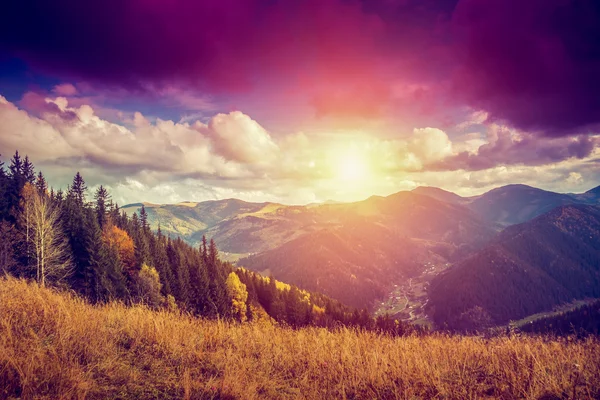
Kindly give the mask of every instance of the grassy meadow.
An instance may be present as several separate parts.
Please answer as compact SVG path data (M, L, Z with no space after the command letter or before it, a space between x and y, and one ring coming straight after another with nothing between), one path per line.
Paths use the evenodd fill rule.
M566 339L556 340L540 337L483 338L438 335L395 338L350 330L330 331L314 328L295 330L274 326L268 323L242 324L202 320L185 315L117 304L93 306L74 296L11 278L2 278L0 282L0 398L45 399L424 399L577 399L600 398L600 342L596 337L578 341Z

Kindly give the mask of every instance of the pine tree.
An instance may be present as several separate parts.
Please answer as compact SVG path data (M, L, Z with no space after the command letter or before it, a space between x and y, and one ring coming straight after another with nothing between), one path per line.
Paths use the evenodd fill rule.
M148 231L150 230L148 222L148 215L144 206L143 204L140 210L140 220L141 226L144 231Z
M158 272L161 279L162 289L164 295L166 296L172 293L171 285L172 277L172 272L170 268L166 250L166 241L159 230L157 234L150 243L150 250L154 257L154 265Z
M9 178L6 173L4 167L4 162L0 161L0 220L3 220L9 217L10 206L8 196L9 182Z
M37 190L40 195L46 195L48 190L48 186L45 178L42 172L40 170L35 181L35 186ZM51 198L53 197L52 195Z
M64 200L64 193L61 188L56 192L55 197L55 201L59 202L57 203L62 203Z
M85 182L83 178L79 172L77 172L73 180L71 187L69 188L69 192L74 198L77 202L79 206L83 206L86 201L85 197L85 193L87 189Z
M21 183L24 184L22 172L23 170L23 163L18 151L16 151L11 160L11 163L9 167L9 176L14 180L21 180Z
M23 162L17 150L16 151L9 166L9 172L7 185L5 195L5 201L6 213L5 217L9 222L14 223L16 222L16 217L20 200L20 195L24 185L25 181L22 171L23 171Z
M108 206L110 200L110 196L105 188L101 184L94 196L96 202L95 207L97 219L100 229L103 229L107 222Z
M62 203L62 219L66 234L69 239L71 247L75 269L72 279L72 285L74 289L91 298L93 290L90 250L97 234L96 230L98 226L94 210L86 206L85 201L85 182L78 172L73 179L73 183L69 188L67 192L66 197Z
M36 178L36 177L33 164L30 161L27 155L26 155L21 167L22 169L21 173L25 182L29 182L31 185L35 184Z
M0 221L0 273L9 273L16 274L18 273L17 268L18 264L17 259L18 248L19 244L17 240L17 232L13 225L6 221Z
M209 243L208 257L209 261L212 265L216 265L218 262L218 250L215 243L213 239L211 239Z
M200 249L202 256L202 260L203 258L204 265L208 266L209 262L208 253L208 249L207 240L205 235L203 235L201 244Z

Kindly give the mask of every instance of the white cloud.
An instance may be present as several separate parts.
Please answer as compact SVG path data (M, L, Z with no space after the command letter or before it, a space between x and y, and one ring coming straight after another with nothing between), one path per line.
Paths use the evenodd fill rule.
M408 150L423 162L427 163L443 159L444 158L453 154L452 143L446 133L440 129L427 127L428 128L415 128L413 134L408 143Z
M255 120L239 111L216 115L202 122L195 120L176 121L149 118L137 112L117 123L101 118L92 106L78 103L74 107L68 98L29 98L37 113L23 111L0 96L0 148L11 153L16 149L29 156L47 175L52 185L64 187L77 170L81 171L91 189L102 183L108 187L119 204L143 201L160 203L237 197L250 201L274 201L288 203L303 203L328 200L359 200L373 194L386 195L422 184L438 186L464 194L476 194L497 185L509 183L525 183L563 191L584 191L597 184L600 163L590 161L600 157L600 149L596 148L589 157L564 159L562 148L572 147L566 154L578 154L579 148L586 144L562 139L540 144L525 134L514 135L510 132L492 127L487 132L487 138L478 133L463 134L451 140L444 131L434 128L416 128L405 138L383 139L367 132L350 131L293 133L275 138ZM364 174L369 178L358 182L340 182L340 163L351 163L354 157L368 169ZM483 157L490 153L489 159L511 160L506 166L493 163L476 171L465 171L472 157ZM427 171L432 165L453 159L458 167L453 171ZM527 166L518 160L529 160L552 160ZM70 88L60 88L56 92L69 92Z
M4 97L0 96L0 144L2 149L10 151L17 149L35 159L41 161L63 157L69 157L78 154L63 137L60 131L46 121L29 115L26 111L20 110L13 104L7 101Z
M268 132L260 125L248 116L238 111L227 114L219 114L212 118L206 126L197 122L196 127L207 136L211 137L216 151L227 159L234 161L245 163L255 163L272 162L277 156L279 149L272 139Z

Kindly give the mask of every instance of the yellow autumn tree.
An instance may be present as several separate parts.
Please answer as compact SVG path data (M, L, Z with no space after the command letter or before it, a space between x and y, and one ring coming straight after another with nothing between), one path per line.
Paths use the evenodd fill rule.
M231 272L228 276L226 281L226 285L228 293L232 303L232 313L235 318L244 323L247 319L246 313L247 309L247 305L246 303L248 296L246 285L241 282L238 276L235 272Z
M156 269L144 263L141 268L136 279L139 298L144 303L152 307L158 307L166 301L161 294L161 286L159 274Z
M134 242L127 233L127 232L114 225L108 224L104 227L102 234L102 239L107 246L116 248L121 262L122 262L124 271L132 278L136 275L135 267L136 263Z

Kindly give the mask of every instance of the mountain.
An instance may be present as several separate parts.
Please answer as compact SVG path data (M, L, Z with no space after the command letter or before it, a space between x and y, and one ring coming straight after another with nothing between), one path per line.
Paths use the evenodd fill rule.
M215 240L224 259L313 291L320 291L332 297L358 307L373 305L374 301L386 297L392 300L391 312L410 314L404 299L417 309L427 302L426 290L430 280L451 263L456 263L486 245L502 227L528 221L559 206L594 203L600 189L593 189L583 194L559 194L523 185L507 185L477 196L465 197L434 187L419 187L410 192L399 192L386 197L374 196L366 200L352 203L329 202L302 206L290 206L273 203L251 203L233 199L202 202L187 202L171 205L145 204L151 227L156 230L160 222L162 232L174 237L179 237L196 247L204 235ZM489 253L477 255L483 260L493 259L500 264L505 258L504 249L487 249ZM128 213L139 212L142 203L122 207ZM513 264L520 265L520 261L512 260ZM418 286L409 286L412 281Z
M579 201L592 204L596 204L600 203L600 186L598 186L586 192L581 194L572 194L570 195Z
M196 247L203 236L214 239L223 257L255 271L270 273L276 278L310 290L320 291L341 301L361 307L369 305L386 294L393 284L420 274L428 262L443 265L479 248L496 233L492 226L463 206L444 202L411 192L401 192L385 197L375 196L360 202L315 204L307 206L288 206L271 203L248 203L237 200L227 200L159 206L145 205L151 227L156 229L159 223L163 232L173 236L179 236ZM139 212L140 203L122 207L128 213Z
M445 202L453 204L469 204L469 199L458 195L452 192L447 191L439 188L426 186L420 186L412 190L412 194L413 193L430 197Z
M497 188L478 196L471 198L468 204L469 208L484 218L504 226L521 223L530 220L551 210L559 206L579 203L583 202L569 195L551 192L525 185L517 185L509 185Z
M564 194L552 192L520 184L512 184L493 189L479 196L462 197L450 192L434 187L418 187L411 192L428 196L448 203L464 205L488 221L495 223L503 227L528 221L559 206L573 204L600 204L600 186L581 194Z
M199 202L184 202L176 204L159 205L148 203L133 203L120 208L128 214L139 213L143 204L145 208L151 228L155 231L160 226L163 233L173 237L180 237L192 245L196 245L200 242L202 235L198 237L197 233L202 232L224 220L232 217L248 213L253 213L272 205L268 203L250 203L235 199Z
M446 261L435 252L435 245L416 239L394 236L392 231L377 224L364 223L316 231L302 236L271 250L239 260L237 264L267 274L271 274L281 280L287 280L303 288L323 293L355 307L364 307L387 294L391 282L397 282L416 275L422 268L424 260Z
M600 207L576 204L558 207L545 214L525 223L508 227L480 251L460 262L436 277L431 284L429 295L429 311L438 326L456 329L470 329L487 325L501 324L540 312L550 310L554 306L577 299L600 297Z
M251 269L271 274L278 279L290 282L309 290L318 291L353 306L362 307L385 295L394 283L405 281L422 273L428 263L445 264L450 260L458 259L469 252L480 247L494 236L495 231L466 208L409 192L401 192L387 197L374 196L362 202L334 205L326 205L310 210L316 222L327 215L328 226L314 229L276 248L240 259L237 264Z

